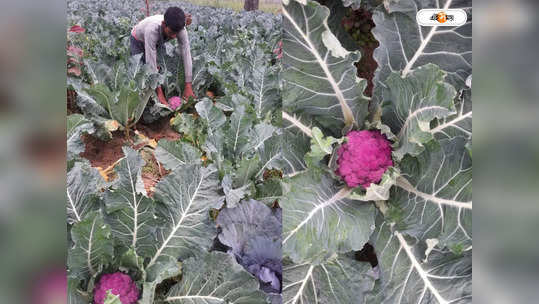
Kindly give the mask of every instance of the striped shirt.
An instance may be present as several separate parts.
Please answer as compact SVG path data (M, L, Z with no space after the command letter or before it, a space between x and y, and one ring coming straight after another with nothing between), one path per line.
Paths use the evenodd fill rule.
M145 55L146 63L148 63L154 72L158 72L156 59L157 53L157 47L162 45L166 42L162 27L162 23L164 19L164 15L154 15L146 18L139 22L133 29L131 33L135 39L144 43L145 49ZM192 82L192 60L190 50L190 45L186 27L177 34L178 49L182 56L185 74L185 82Z

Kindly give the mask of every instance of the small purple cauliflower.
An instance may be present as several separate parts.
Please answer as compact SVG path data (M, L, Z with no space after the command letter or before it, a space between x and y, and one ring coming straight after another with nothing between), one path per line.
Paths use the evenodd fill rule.
M347 134L347 141L337 150L338 156L337 162L338 168L336 172L346 183L350 187L356 187L359 185L366 189L372 183L378 183L387 168L393 165L391 154L391 144L384 135L377 130L366 130L362 131L352 131Z
M172 110L175 110L181 106L182 101L180 97L176 96L169 98L169 103Z
M104 274L96 285L94 291L94 304L103 304L107 296L107 291L110 290L112 294L120 296L120 301L124 304L133 304L137 302L139 295L139 291L136 285L129 276L121 272L117 272L109 274Z

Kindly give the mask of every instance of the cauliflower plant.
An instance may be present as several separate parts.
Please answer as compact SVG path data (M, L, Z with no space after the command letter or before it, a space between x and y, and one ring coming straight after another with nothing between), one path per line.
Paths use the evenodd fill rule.
M384 135L377 130L365 130L361 131L352 131L347 134L347 141L337 150L338 158L337 160L338 168L336 172L346 183L350 187L356 187L359 185L366 189L372 183L378 183L387 168L393 165L391 154L391 144Z
M177 96L174 96L169 99L169 103L172 110L175 110L181 106L182 102L181 98Z
M117 272L109 274L104 274L96 285L94 291L94 304L103 304L107 296L107 291L111 289L111 293L115 295L119 295L122 304L133 304L137 302L139 295L139 291L136 285L129 276L121 272Z

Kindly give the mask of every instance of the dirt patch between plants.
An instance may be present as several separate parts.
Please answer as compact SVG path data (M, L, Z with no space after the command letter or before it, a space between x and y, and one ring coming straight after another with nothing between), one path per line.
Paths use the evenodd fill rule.
M176 140L181 137L179 133L174 130L170 124L170 117L164 117L150 124L146 124L141 121L139 121L134 128L147 137L154 140L158 141L161 139Z
M124 133L121 131L116 131L112 133L112 139L108 141L104 141L90 135L85 134L81 137L86 147L85 151L80 154L80 156L90 161L92 167L98 167L105 169L111 166L118 160L124 156L122 149L125 143Z
M101 168L100 172L105 179L114 179L114 174L113 165L124 156L122 149L123 146L130 146L139 152L145 162L141 174L144 185L149 197L153 195L155 189L155 185L159 182L161 178L170 173L160 165L156 159L152 148L155 148L155 144L161 139L176 140L182 137L169 125L170 117L165 117L151 124L138 123L135 128L146 139L133 146L125 139L125 133L122 131L116 131L112 133L112 139L108 141L104 141L91 135L86 134L81 137L85 145L85 151L79 155L88 160L93 167ZM137 141L135 133L131 132L133 142Z
M141 174L145 189L149 197L152 197L155 190L155 185L165 176L171 172L162 167L156 159L153 150L147 149L149 150L143 149L141 152L142 157L145 161L145 164L142 170Z
M81 114L82 113L78 106L77 107L76 99L77 95L76 91L68 89L67 90L67 115L79 113L77 114Z
M378 65L376 61L373 56L374 50L379 46L379 42L375 39L372 33L372 29L375 25L372 19L372 13L365 9L360 9L355 11L356 17L360 22L360 26L365 28L365 32L368 38L361 47L361 57L359 61L355 64L358 69L358 76L367 80L368 84L364 92L366 96L372 97L373 89L374 86L373 81L374 75Z

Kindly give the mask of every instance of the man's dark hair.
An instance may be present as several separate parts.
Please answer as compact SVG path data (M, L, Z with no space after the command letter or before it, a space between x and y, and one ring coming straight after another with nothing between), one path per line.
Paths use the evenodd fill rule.
M182 9L178 7L169 7L166 11L164 15L164 21L166 26L167 26L175 32L179 32L180 31L184 28L185 24L185 15Z

